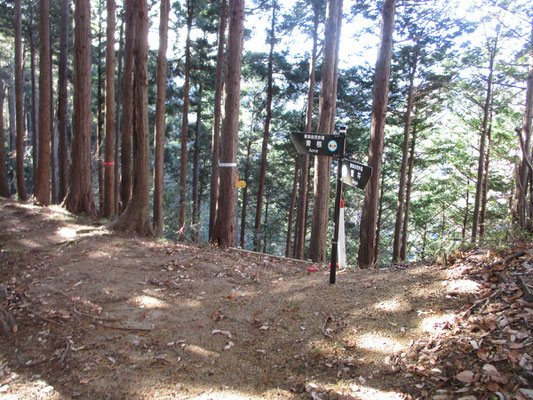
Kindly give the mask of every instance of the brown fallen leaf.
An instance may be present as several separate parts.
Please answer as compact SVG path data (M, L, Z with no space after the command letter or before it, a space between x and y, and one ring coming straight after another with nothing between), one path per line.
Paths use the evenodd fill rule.
M484 373L490 377L490 379L498 383L504 384L508 384L508 379L501 374L493 365L489 364L485 364L482 369Z
M470 383L474 382L475 378L475 375L473 371L466 370L456 375L456 379L464 383Z

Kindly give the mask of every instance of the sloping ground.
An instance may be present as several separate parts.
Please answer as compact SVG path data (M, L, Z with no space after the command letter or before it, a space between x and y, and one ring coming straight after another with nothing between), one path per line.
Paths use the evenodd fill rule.
M319 273L307 274L309 264L235 251L127 237L80 220L57 207L45 208L4 200L0 202L0 285L7 289L3 304L17 320L16 331L0 341L0 398L86 399L384 399L429 398L438 399L533 398L531 321L533 307L528 296L531 253L527 251L506 263L490 265L501 259L485 251L462 255L452 266L420 265L374 271L341 272L336 285L328 285L328 271L318 265Z

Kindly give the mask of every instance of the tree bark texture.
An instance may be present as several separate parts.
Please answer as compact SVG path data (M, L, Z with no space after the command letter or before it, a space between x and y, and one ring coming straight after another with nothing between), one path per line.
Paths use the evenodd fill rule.
M388 100L392 46L396 0L385 0L382 12L382 24L380 46L376 67L372 110L371 133L369 152L369 165L373 168L372 175L366 188L360 228L360 243L358 255L358 263L361 268L367 268L373 266L375 262L374 249L375 244L376 218L379 195L379 183L381 176L381 171L384 137L384 131L386 120L386 112Z
M270 131L270 125L272 116L273 66L273 58L276 39L275 31L276 23L277 1L273 0L272 5L271 28L269 34L270 47L268 60L267 73L267 88L266 113L262 145L260 171L258 182L257 202L254 229L254 251L260 251L261 241L260 242L261 232L261 220L266 174L267 160L268 142Z
M97 135L97 146L96 150L97 158L98 184L99 212L103 216L104 208L104 153L103 149L104 143L104 125L105 121L104 112L104 105L105 101L104 92L105 81L102 77L103 73L102 62L103 30L103 21L102 17L103 11L103 0L99 0L98 11L99 20L98 21L98 34L97 57Z
M297 198L298 186L298 179L300 167L300 155L296 155L293 181L291 199L289 211L288 216L287 228L286 243L285 257L290 257L291 251L293 223L295 207Z
M307 227L307 214L308 206L309 182L310 156L307 154L302 157L300 185L299 192L297 216L295 230L294 257L298 259L303 259L305 251L305 243ZM308 91L306 110L306 132L311 132L312 128L314 101L315 78L316 70L317 53L318 31L320 8L320 0L313 0L314 15L313 22L313 33L312 40L313 42L311 54Z
M61 15L60 38L59 83L58 98L58 134L59 180L58 201L62 202L66 195L68 182L68 157L67 134L68 82L68 76L67 72L68 66L68 50L69 0L61 0Z
M114 135L115 139L114 174L115 179L114 182L114 191L115 195L114 204L115 209L114 213L118 214L120 210L119 206L120 198L120 150L121 114L122 97L123 67L124 29L125 22L124 18L122 18L119 36L118 69L117 67L117 84L115 118L115 122L114 127L115 131Z
M483 175L482 185L481 192L482 190L481 201L481 206L479 228L479 234L480 238L484 236L486 229L487 204L488 198L488 184L489 166L490 160L491 138L491 134L492 126L489 126L487 134L487 148L484 162Z
M37 186L35 193L36 198L42 204L47 206L50 202L50 178L51 144L51 103L50 48L49 19L49 0L41 0L40 7L40 54L39 93L39 153Z
M8 186L6 165L5 142L4 117L3 117L5 94L4 85L2 79L0 79L0 196L7 198L10 197L9 186ZM0 61L0 70L1 68L1 59Z
M121 130L121 167L122 173L120 187L121 211L124 210L131 197L132 183L132 133L133 129L132 125L133 117L133 50L135 42L135 16L134 9L136 0L126 0L125 3L126 36L125 40L124 57L123 96L123 104Z
M322 69L322 85L320 95L318 133L332 133L335 126L335 114L336 104L338 48L342 18L342 0L328 0L328 12L326 23L324 57ZM310 247L310 258L316 262L326 262L326 247L330 189L331 157L315 157L315 164L314 195L312 225Z
M475 197L473 213L472 235L471 239L474 244L477 238L479 218L479 214L482 192L483 171L484 165L485 149L487 132L490 113L490 107L492 100L492 88L494 63L497 51L497 38L492 47L488 43L489 59L486 94L483 110L483 116L481 128L481 133L479 151L478 166ZM527 156L529 156L529 151Z
M220 18L218 32L218 42L215 87L213 128L211 150L211 180L210 203L209 226L209 238L212 237L218 207L219 179L219 171L220 135L221 106L223 82L224 56L225 36L227 13L226 8L227 0L221 0L220 9Z
M393 263L397 262L400 255L402 221L403 223L404 201L408 158L409 146L409 140L411 120L411 116L414 100L414 81L417 68L418 54L418 43L413 50L409 76L409 86L408 91L406 111L404 115L404 135L402 149L402 160L400 174L399 186L396 212L395 225L393 241L393 252L392 257Z
M165 118L166 108L167 59L166 55L168 43L168 26L170 5L168 0L161 0L159 35L159 47L157 63L156 84L156 104L155 127L154 184L154 204L153 208L154 220L154 232L157 237L163 234L163 211L164 169Z
M134 77L133 98L134 102L133 123L135 146L133 161L133 176L132 197L121 216L111 224L109 228L124 230L146 236L153 236L152 226L150 222L149 183L149 163L150 159L148 129L148 8L146 0L136 0L134 9L136 32L136 37L134 49Z
M248 184L250 172L250 158L252 142L252 138L249 138L247 146L246 158L245 163L245 170L244 181L247 183L243 190L242 204L241 217L240 246L243 250L245 247L245 240L246 222L248 199Z
M91 17L89 0L77 0L75 4L74 53L73 108L72 151L68 193L65 200L66 209L76 214L85 213L92 217L97 217L97 211L92 190L91 157L91 65L90 51L91 47Z
M16 113L16 167L17 189L19 199L23 201L27 200L24 169L24 155L25 151L24 140L24 120L23 97L22 50L22 23L21 0L16 0L15 3L15 91ZM46 206L49 200L43 201L42 197L37 198ZM48 24L48 18L42 23ZM42 0L43 3L48 0Z
M180 195L179 200L178 223L181 228L185 225L186 206L187 168L187 153L188 131L188 119L189 103L190 81L191 57L191 41L190 37L194 11L194 0L187 0L187 34L185 54L185 59L183 107L180 160Z
M116 11L115 0L107 0L107 17L106 40L106 87L105 110L105 144L104 167L104 203L103 216L108 217L115 214L115 195L114 191L115 187L114 169L115 159L115 140L114 136L115 132L115 40L116 21L115 12Z
M38 100L37 95L37 89L35 69L35 45L33 31L30 29L28 33L29 37L30 55L31 81L31 107L30 111L31 115L32 139L32 150L33 172L34 187L32 192L35 192L38 173L38 151L39 147L38 132L37 104ZM33 27L33 16L34 4L29 8L30 14L30 23Z
M201 84L199 86L198 93L196 119L193 165L192 199L192 240L198 243L200 230L199 222L200 204L199 182L200 176L200 161L201 139L201 120L202 102L203 88Z
M405 211L403 217L402 233L400 253L400 261L406 261L407 249L408 225L409 221L410 205L412 188L414 171L415 151L417 130L416 132L416 124L414 124L413 129L410 148L408 169L407 178L406 188L405 203ZM467 198L467 204L468 202L468 196Z
M235 236L235 206L236 194L235 179L240 100L240 87L242 60L244 21L244 0L230 0L229 15L230 19L228 40L227 63L225 81L224 101L225 113L222 128L221 142L220 187L217 217L214 230L213 239L222 248L227 248L233 245Z

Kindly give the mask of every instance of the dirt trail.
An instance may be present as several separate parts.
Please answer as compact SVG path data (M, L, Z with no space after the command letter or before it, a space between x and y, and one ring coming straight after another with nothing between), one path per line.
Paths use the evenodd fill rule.
M76 218L59 207L43 208L3 199L0 203L0 285L7 286L7 304L18 323L18 331L0 341L0 398L91 399L294 399L300 398L347 399L401 399L420 395L409 380L390 364L391 357L405 355L420 338L438 337L445 330L443 323L470 299L472 288L462 289L451 283L460 281L461 276L451 276L449 268L422 265L411 268L346 272L340 274L336 285L328 285L328 272L319 265L319 273L307 274L308 264L243 253L125 236Z

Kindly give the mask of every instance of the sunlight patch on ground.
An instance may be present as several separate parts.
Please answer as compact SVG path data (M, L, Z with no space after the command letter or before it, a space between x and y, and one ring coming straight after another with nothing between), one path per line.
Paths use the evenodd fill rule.
M411 308L409 304L404 300L400 298L396 297L391 299L385 300L374 305L375 308L380 310L390 312L409 311Z
M406 349L407 346L394 339L375 333L365 333L367 334L360 335L356 337L356 341L357 347L371 351L387 354L398 352Z
M146 308L150 309L157 308L168 308L168 303L159 299L155 297L144 295L139 295L128 301L128 303L137 305L140 308Z
M328 398L332 391L338 395L333 398L345 398L346 395L354 396L358 399L373 400L396 400L405 399L405 395L401 393L384 391L367 386L364 378L360 377L359 379L362 383L342 383L339 385L321 385L311 382L306 385L306 390L311 396L311 398L318 398L323 399Z
M423 318L420 324L422 330L429 333L437 334L450 327L455 323L456 315L452 313L447 314L435 315L431 315Z
M66 227L62 227L57 232L60 237L65 240L73 240L77 235L76 230L72 228Z
M192 353L203 358L213 360L219 357L218 353L215 352L196 345L191 344L187 344L184 349L188 352Z
M466 294L478 291L480 290L481 286L480 284L472 280L466 279L458 279L456 280L448 281L444 281L443 284L448 290L449 292L453 293L462 294Z

